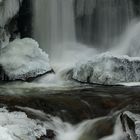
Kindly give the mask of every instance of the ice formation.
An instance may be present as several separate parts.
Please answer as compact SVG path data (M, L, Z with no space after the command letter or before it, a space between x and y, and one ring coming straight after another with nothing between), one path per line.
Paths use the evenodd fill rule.
M37 120L35 120L28 118L26 114L23 112L10 112L6 109L4 108L0 108L0 140L22 140L20 139L29 140L36 140L36 138L40 138L41 136L46 134L46 130L44 126Z
M16 15L19 10L20 5L22 1L23 0L1 0L0 3L0 27L4 27L7 22L13 17Z
M18 79L25 80L29 78L35 77L39 75L41 75L47 72L51 71L51 67L50 67L48 55L40 49L38 43L32 39L28 38L23 38L25 39L17 39L12 42L7 46L5 48L1 49L0 61L0 65L1 65L5 73L9 80L14 80Z
M138 58L131 57L125 56L115 56L108 53L103 53L105 54L98 55L93 59L81 62L81 61L77 63L73 70L73 79L77 80L81 82L92 83L112 85L124 82L139 82L140 80L140 59Z

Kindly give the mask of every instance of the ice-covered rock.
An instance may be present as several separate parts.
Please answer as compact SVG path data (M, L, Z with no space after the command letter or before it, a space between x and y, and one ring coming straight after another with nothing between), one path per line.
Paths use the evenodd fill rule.
M26 114L23 112L10 112L6 109L4 108L0 108L0 140L32 140L36 140L36 138L40 138L41 136L46 134L46 129L43 125L39 120L35 120L28 118Z
M125 82L139 82L140 80L140 58L133 58L126 56L114 56L108 53L104 53L95 57L91 60L89 60L81 62L81 61L77 63L73 70L73 79L77 80L81 82L92 83L103 84L112 85Z
M50 67L48 55L40 49L38 43L32 39L28 38L23 38L25 39L17 39L12 42L4 48L2 50L1 48L0 61L0 65L2 68L8 80L26 80L30 78L34 78L35 77L46 73L50 71L51 71L51 67Z

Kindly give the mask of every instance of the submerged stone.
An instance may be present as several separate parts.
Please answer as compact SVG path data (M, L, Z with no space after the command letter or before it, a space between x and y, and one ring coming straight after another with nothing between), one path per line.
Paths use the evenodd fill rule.
M0 58L1 74L1 78L0 80L27 80L31 78L34 78L40 75L42 75L50 71L51 71L51 67L50 67L48 55L40 49L38 43L34 40L29 38L26 38L22 39L17 39L12 42L4 48L2 49L1 50Z

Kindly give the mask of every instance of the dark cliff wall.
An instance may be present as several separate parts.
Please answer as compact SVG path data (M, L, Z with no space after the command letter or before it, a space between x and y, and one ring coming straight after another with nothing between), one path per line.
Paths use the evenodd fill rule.
M9 23L10 24L6 25L6 29L10 32L11 36L10 39L11 41L15 39L18 35L19 36L22 38L27 37L31 37L32 27L32 5L31 1L33 0L23 0L22 4L20 5L20 9L19 11L12 19Z
M137 16L140 16L140 0L133 0L134 5L135 13Z
M27 37L31 37L32 31L32 0L23 0L23 2L20 9L18 16L17 23L18 21L18 27L21 37L22 38Z

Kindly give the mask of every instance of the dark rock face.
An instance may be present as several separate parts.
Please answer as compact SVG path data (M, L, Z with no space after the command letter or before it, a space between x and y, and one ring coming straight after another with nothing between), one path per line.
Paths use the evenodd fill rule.
M36 140L54 140L56 135L54 131L50 129L49 129L47 130L46 131L46 135L44 136L42 136L38 139Z
M10 35L7 29L1 28L0 26L0 49L6 46L7 45L8 45L10 39Z
M124 130L127 134L127 137L131 139L132 140L139 140L140 138L140 116L139 114L135 114L128 111L127 111L123 113L122 113L121 117L122 125Z
M10 33L10 41L11 41L18 37L24 38L25 37L31 37L32 31L32 11L33 13L32 8L32 0L17 0L19 2L19 6L20 6L19 12L17 12L17 13L12 16L14 17L9 17L11 18L7 20L9 21L6 21L4 26L3 28L9 35ZM3 6L4 6L4 2L3 0L1 4L0 5L0 9L2 5ZM0 36L0 39L4 38ZM8 1L10 0L5 0L5 2ZM16 0L15 0L14 0L15 3ZM1 35L1 30L0 33ZM8 9L7 7L6 9Z
M135 13L137 16L138 18L140 15L140 1L138 0L132 0L134 4L134 7Z
M17 23L18 31L20 32L21 38L27 37L31 37L32 31L32 12L33 14L32 6L32 2L35 2L32 0L23 0L21 7L19 11L19 13L17 19Z
M0 81L8 81L9 79L2 67L1 65L0 67Z

